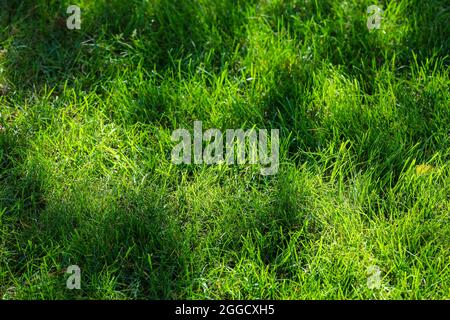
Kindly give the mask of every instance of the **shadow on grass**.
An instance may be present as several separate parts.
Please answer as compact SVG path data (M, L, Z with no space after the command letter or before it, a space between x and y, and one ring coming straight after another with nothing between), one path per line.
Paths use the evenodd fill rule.
M208 53L213 52L212 66L220 67L237 46L243 44L242 29L246 23L246 6L255 5L255 1L241 5L232 0L212 2L206 7L195 2L160 0L149 2L143 0L123 1L99 1L82 5L82 30L68 30L65 24L68 15L65 11L70 1L33 1L6 0L0 5L1 13L3 46L8 46L6 71L11 82L19 89L46 84L50 87L77 80L83 82L85 88L101 83L122 69L132 68L141 62L148 70L164 71L179 68L173 62L180 58L186 61L186 68L190 59L197 63L203 61ZM396 54L399 65L411 64L413 51L423 60L433 54L443 58L449 51L448 39L450 35L448 22L449 13L441 2L412 1L408 6L408 16L403 19L411 25L400 47L391 48L376 34L370 34L365 24L365 12L360 19L352 21L351 28L343 27L325 35L318 49L321 58L346 67L349 74L357 74L366 79L371 77L372 60L379 64ZM302 28L301 20L310 18L318 9L324 22L342 25L342 21L334 21L334 10L341 10L332 0L321 3L318 8L314 5L304 5L300 2L271 9L267 12L273 20L284 16L294 31ZM289 16L298 16L300 20L294 22L289 20ZM366 9L359 5L357 12ZM127 58L131 52L133 58Z
M155 190L147 189L139 193L124 190L112 196L107 192L119 186L111 185L109 190L96 189L93 182L74 184L69 181L63 182L64 190L54 180L54 173L30 153L25 161L21 160L6 142L9 138L1 137L2 156L0 182L3 187L0 193L0 212L5 210L1 226L7 221L8 239L2 239L6 255L2 261L8 276L0 284L0 292L4 293L9 287L17 287L19 299L116 298L174 299L183 297L184 291L190 284L186 283L189 258L182 238L183 234L163 205L164 201ZM82 291L66 290L64 270L72 264L80 266L82 273ZM11 163L10 157L16 158Z
M149 70L155 69L163 73L168 70L175 70L179 67L175 62L178 58L191 59L198 62L202 61L209 52L214 52L212 61L213 65L220 66L226 56L233 51L238 41L239 29L244 20L244 8L237 7L231 10L235 1L212 2L210 6L202 6L196 2L160 0L150 2L142 0L122 1L97 1L81 5L82 15L82 23L81 30L67 30L66 25L66 8L70 5L69 1L30 1L7 0L0 5L2 26L0 34L4 40L0 45L7 48L5 69L7 78L16 90L39 88L45 85L51 87L63 85L66 81L70 84L77 83L84 90L94 89L127 68L134 69L139 63Z

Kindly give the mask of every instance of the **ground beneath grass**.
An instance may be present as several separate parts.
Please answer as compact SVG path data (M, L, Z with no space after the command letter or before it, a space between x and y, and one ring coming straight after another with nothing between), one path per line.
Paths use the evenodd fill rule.
M0 298L7 299L206 299L450 299L450 290L450 5L448 1L399 0L377 2L384 11L380 29L368 32L366 8L375 1L239 0L145 0L109 1L3 0L0 5ZM195 120L202 120L204 128L280 129L280 167L277 175L262 176L257 165L173 165L171 133L181 127L191 131ZM67 8L71 3L81 6L81 30L66 29ZM81 290L66 289L66 268L77 264L81 269Z

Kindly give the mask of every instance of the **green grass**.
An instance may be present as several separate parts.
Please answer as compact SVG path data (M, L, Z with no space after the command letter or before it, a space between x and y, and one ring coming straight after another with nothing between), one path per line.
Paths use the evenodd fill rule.
M239 0L149 0L107 1L2 0L0 8L0 299L450 299L450 2L443 0L379 1L385 12L380 30L368 31L366 8L375 1ZM280 128L280 169L276 176L261 176L256 166L176 165L171 164L171 132L178 128L192 129L194 120L203 120L203 128ZM70 3L82 7L82 30L65 29L66 9ZM65 268L75 263L81 267L81 290L67 290ZM375 265L381 270L381 286L369 289L367 269Z

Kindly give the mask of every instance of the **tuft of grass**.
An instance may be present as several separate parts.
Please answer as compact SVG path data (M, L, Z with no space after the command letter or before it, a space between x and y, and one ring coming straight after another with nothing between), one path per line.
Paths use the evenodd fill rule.
M398 0L378 2L384 11L381 29L368 32L366 9L373 1L237 0L188 0L77 1L82 10L82 30L65 29L67 1L4 0L0 5L0 299L450 299L450 79L449 68L450 8L445 1ZM202 120L204 128L280 128L280 170L276 176L264 177L252 166L174 166L170 160L172 130L192 127L195 120ZM81 290L66 290L66 267L75 264L81 267ZM379 269L381 280L376 286L367 286L370 271Z

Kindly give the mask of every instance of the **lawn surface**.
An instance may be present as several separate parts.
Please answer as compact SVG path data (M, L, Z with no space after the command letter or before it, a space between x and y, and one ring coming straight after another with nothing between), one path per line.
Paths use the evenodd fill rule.
M384 11L380 29L368 32L366 8L376 2L363 0L122 0L104 1L2 0L0 6L0 299L450 299L450 4L448 0L403 0L378 2ZM195 120L202 120L204 129L280 129L280 167L277 175L262 176L257 165L173 165L171 133L178 128L192 129ZM81 267L81 290L67 290L65 269L72 264ZM71 3L81 6L81 30L66 29L67 8Z

